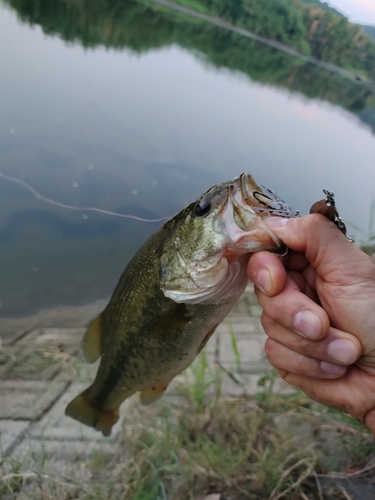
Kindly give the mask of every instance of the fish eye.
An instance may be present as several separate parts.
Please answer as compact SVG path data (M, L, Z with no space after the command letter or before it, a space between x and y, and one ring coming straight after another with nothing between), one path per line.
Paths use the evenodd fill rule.
M211 208L211 204L208 200L202 199L195 205L194 212L197 217L201 217L202 218L206 216L210 212Z

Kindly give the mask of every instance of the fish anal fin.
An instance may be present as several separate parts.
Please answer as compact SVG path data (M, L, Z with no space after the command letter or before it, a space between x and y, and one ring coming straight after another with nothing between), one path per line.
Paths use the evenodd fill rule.
M104 436L109 436L111 433L113 425L119 420L119 408L109 411L96 407L90 399L88 395L89 388L71 401L66 408L65 413L68 416L88 426L92 427L98 431L101 431Z
M215 331L218 325L216 325L207 333L198 349L197 354L199 354L203 349L206 345L208 341Z
M164 393L170 382L170 381L167 382L153 385L140 391L140 404L143 406L147 406L152 404L158 400Z
M94 363L101 355L101 341L102 327L101 329L102 321L102 315L99 315L90 325L85 333L81 343L81 345L85 358L88 363Z

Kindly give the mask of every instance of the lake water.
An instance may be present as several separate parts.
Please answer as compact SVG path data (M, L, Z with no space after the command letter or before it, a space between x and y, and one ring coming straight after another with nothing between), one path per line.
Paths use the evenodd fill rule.
M42 194L65 204L94 207L152 218L172 215L216 182L230 179L245 171L251 172L257 181L275 190L279 196L304 215L315 201L323 197L322 188L334 191L341 217L366 230L375 189L375 134L363 119L375 106L375 98L371 89L256 42L176 13L151 9L130 0L113 14L93 3L90 13L79 9L80 2L23 2L10 0L0 4L0 171L29 183ZM101 214L70 211L43 203L21 186L0 178L0 312L3 317L20 315L56 305L86 303L110 294L129 259L158 225L122 219Z

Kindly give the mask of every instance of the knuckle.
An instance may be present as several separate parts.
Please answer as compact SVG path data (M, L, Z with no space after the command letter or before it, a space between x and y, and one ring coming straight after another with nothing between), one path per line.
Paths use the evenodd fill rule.
M266 341L264 349L267 357L270 363L276 368L280 367L279 360L280 362L280 356L278 356L278 343L269 338Z
M263 310L263 312L260 319L261 324L265 331L268 333L268 330L270 330L274 324L274 322L270 316L266 313Z
M296 353L295 359L294 362L294 368L293 372L300 375L306 375L307 373L307 368L306 359L303 355ZM315 361L311 360L312 364Z
M278 369L279 376L285 381L287 381L287 378L289 374L289 372L285 370L280 369L279 371Z
M308 224L309 228L310 229L316 227L320 227L322 223L323 224L328 222L328 219L323 215L319 213L314 213L306 216L306 223Z

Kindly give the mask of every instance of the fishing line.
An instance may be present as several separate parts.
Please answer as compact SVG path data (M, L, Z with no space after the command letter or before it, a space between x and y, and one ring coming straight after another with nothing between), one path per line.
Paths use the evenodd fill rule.
M0 176L6 180L13 182L22 186L33 194L37 199L65 209L88 212L87 211L96 212L118 217L136 220L141 222L152 223L161 222L169 219L171 217L165 217L153 219L148 219L127 214L123 214L93 207L80 207L64 204L44 196L23 180L13 177L8 176L0 172ZM264 208L252 207L255 212L264 212L274 216L289 217L298 216L297 212L293 213L290 211L273 209L271 208Z
M0 177L12 182L19 184L25 188L29 191L38 199L59 207L71 210L82 211L89 211L101 213L108 215L130 219L136 220L141 222L145 222L154 223L164 221L170 218L169 217L165 217L154 219L148 219L136 216L109 211L103 209L91 207L79 207L73 206L58 202L49 198L44 196L37 191L29 184L17 178L11 177L4 174L0 171Z

